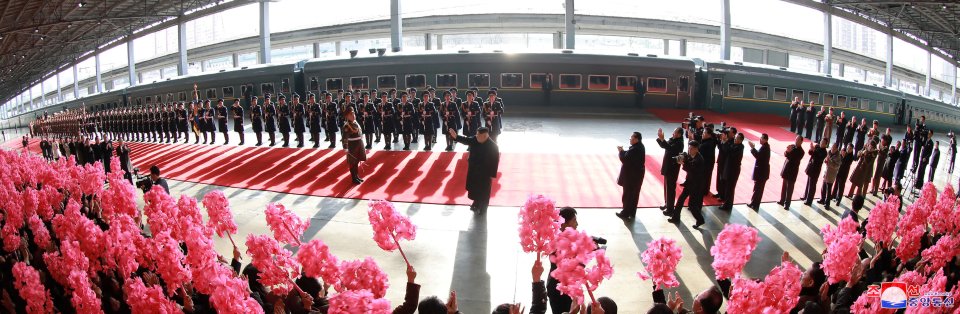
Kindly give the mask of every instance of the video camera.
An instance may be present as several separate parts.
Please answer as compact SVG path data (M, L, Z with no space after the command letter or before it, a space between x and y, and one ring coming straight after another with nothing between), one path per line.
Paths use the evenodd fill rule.
M139 175L139 168L134 168L133 173L134 178L136 187L141 190L145 193L149 192L152 188L153 183L149 175Z
M681 163L689 160L690 158L689 154L686 152L680 152L677 156L673 157L678 163Z

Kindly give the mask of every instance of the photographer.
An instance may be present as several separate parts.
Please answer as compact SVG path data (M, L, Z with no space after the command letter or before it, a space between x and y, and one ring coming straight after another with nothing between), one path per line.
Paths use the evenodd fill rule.
M705 191L704 186L705 182L702 177L704 169L704 162L703 157L699 155L699 143L691 140L688 144L688 154L680 154L676 157L676 161L687 173L687 180L683 190L690 195L689 204L689 208L696 221L692 228L698 228L704 224L704 219L702 213L703 198ZM668 221L672 223L680 223L680 209L675 209L666 214L672 217Z
M672 137L668 140L664 140L664 134L662 129L658 129L658 135L657 142L660 147L664 149L664 154L661 166L661 174L664 178L664 195L665 205L660 209L664 210L664 214L668 216L674 211L674 202L676 199L676 184L679 173L679 167L675 161L676 158L683 150L681 135L684 129L676 128L672 134Z
M142 178L138 177L138 180L135 185L145 193L149 192L152 189L153 185L158 185L162 187L167 194L169 194L169 189L168 184L166 180L160 177L160 170L158 166L154 165L150 167L150 174L148 178ZM135 168L135 173L137 170Z

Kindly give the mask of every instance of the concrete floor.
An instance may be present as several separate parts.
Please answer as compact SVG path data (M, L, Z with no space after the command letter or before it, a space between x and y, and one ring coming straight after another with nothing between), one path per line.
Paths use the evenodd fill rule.
M645 311L652 305L652 284L640 280L635 273L643 268L639 256L649 241L659 237L673 238L682 246L684 256L678 268L678 276L681 286L670 291L679 291L688 306L696 294L714 284L709 249L726 222L744 224L757 228L762 240L744 270L750 277L761 277L779 263L782 252L787 251L803 269L819 259L824 248L819 231L825 224L835 224L851 201L845 199L841 206L828 211L794 202L792 210L786 211L776 204L763 204L759 213L738 204L731 212L705 207L706 225L699 230L689 227L692 217L685 211L680 225L669 224L656 208L640 209L635 222L626 223L614 216L616 209L578 208L580 229L609 240L606 248L615 270L615 276L601 285L595 295L612 297L627 314ZM461 311L465 313L489 313L498 303L521 302L529 306L531 297L529 272L536 255L521 252L517 234L517 207L491 207L485 215L475 215L464 206L397 203L397 207L411 218L418 227L417 240L401 243L411 263L418 271L417 282L422 285L421 299L435 294L445 300L450 290L456 290ZM391 286L386 297L395 305L402 303L405 279L405 265L399 253L384 252L374 244L366 213L367 201L284 194L171 181L171 194L186 194L197 198L214 189L222 189L230 200L239 230L236 240L242 252L245 235L268 233L263 212L268 203L275 202L283 204L311 222L302 240L322 239L340 259L356 259L371 255L390 276ZM657 128L674 128L675 124L667 124L645 113L626 112L608 115L561 114L549 117L534 117L516 113L505 120L505 132L500 139L501 152L615 153L617 144L626 146L631 131L641 131L649 154L663 153L654 141ZM936 182L938 187L957 180L946 173L946 147L944 145ZM216 239L217 251L227 256L231 250L229 239ZM866 208L872 208L876 198L868 197ZM252 134L247 134L247 146L256 142ZM232 132L232 145L239 141ZM894 130L895 139L903 130ZM754 162L745 157L744 164ZM781 165L772 165L777 172Z

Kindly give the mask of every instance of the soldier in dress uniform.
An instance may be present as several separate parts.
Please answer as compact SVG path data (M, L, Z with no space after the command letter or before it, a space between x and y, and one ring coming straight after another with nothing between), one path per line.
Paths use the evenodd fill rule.
M365 149L372 149L373 137L376 132L377 126L377 117L379 117L379 113L377 109L377 106L370 102L370 96L367 92L363 92L360 97L361 103L357 106L362 113L362 120L363 132L366 142Z
M240 104L240 99L235 99L232 106L233 124L234 131L238 133L240 140L239 146L244 144L244 129L243 124L244 114L242 106Z
M167 121L167 128L170 136L168 138L168 143L172 142L174 143L178 142L179 138L178 125L178 120L176 107L174 103L168 104Z
M403 150L409 150L409 146L411 142L411 137L416 133L414 133L416 125L414 121L416 110L416 106L413 102L408 100L408 93L401 93L401 109L400 113L401 123L401 132L403 136L404 146Z
M254 132L257 139L257 143L256 146L262 146L263 118L264 114L262 106L258 103L258 97L254 96L251 98L250 115L252 124L252 128Z
M417 96L417 90L411 87L407 89L407 100L413 104L414 110L412 118L413 128L411 133L412 141L414 144L418 143L418 139L420 134L422 133L423 125L421 117L422 107L422 102Z
M435 106L431 99L431 93L427 91L423 93L422 109L423 133L425 145L424 151L430 151L435 140L435 135L439 126L437 119L439 115Z
M215 117L215 111L212 107L209 100L204 100L203 118L204 120L203 124L205 128L201 131L204 132L204 144L207 144L207 131L210 135L209 140L209 144L213 145L215 142L216 127L214 119Z
M492 140L497 141L498 136L502 131L502 114L504 109L503 107L502 100L497 96L497 92L494 88L488 91L488 99L484 106L489 112L485 113L486 116L487 126L490 131L490 136Z
M359 175L359 163L366 160L366 154L364 147L363 139L361 136L362 131L360 125L356 120L356 115L353 107L347 107L344 116L345 119L343 127L343 138L346 148L346 160L348 164L352 180L355 185L363 182Z
M382 109L382 104L378 102L381 100L377 97L380 95L376 89L372 89L367 96L372 99L368 102L374 105L374 110L378 113L371 117L373 120L374 130L373 128L373 133L376 137L375 139L375 143L380 143L381 139L382 132L381 128L382 124L381 120L382 118L379 114ZM368 147L370 144L368 140Z
M215 109L215 115L217 122L217 128L222 134L225 140L224 145L229 143L228 129L227 125L228 115L227 109L224 104L224 100L220 97L217 101L217 105Z
M387 101L388 93L384 91L381 95L380 111L381 121L381 128L385 142L384 150L391 150L391 136L396 133L395 130L396 129L395 118L396 113L394 104L388 100Z
M447 130L454 129L458 134L461 127L462 129L460 107L453 100L452 92L448 90L443 92L443 102L440 106L441 115L443 116L443 130ZM445 151L453 151L456 144L457 143L447 131L446 136L446 141L447 145Z
M481 127L482 111L481 104L476 100L475 95L476 97L475 91L469 90L467 93L467 99L464 103L466 118L466 123L464 126L464 135L469 136L475 136L477 131Z
M313 148L319 148L319 135L323 125L322 119L324 115L324 107L318 103L314 94L310 93L308 96L308 105L305 107L309 115L309 124L311 137L310 141L314 142Z
M339 107L337 102L333 101L333 96L328 92L324 97L325 108L324 115L324 129L327 135L327 138L330 143L328 147L329 149L335 148L336 139L339 126L338 120L339 114Z
M278 95L277 115L278 129L282 136L284 143L281 147L289 147L289 143L291 127L290 119L290 106L286 103L286 99L285 95Z
M192 123L192 130L195 136L195 144L199 143L200 133L202 129L202 112L200 106L196 101L191 101L190 119Z
M394 136L393 143L398 144L401 137L402 128L401 124L401 120L402 104L399 98L400 97L396 89L391 89L389 96L390 104L392 104L394 113L394 121L392 122L394 125Z
M183 134L184 139L184 143L189 143L189 128L188 117L189 115L187 110L182 102L179 102L177 110L177 131Z
M293 102L291 105L291 112L293 125L293 129L296 135L296 139L298 143L297 147L301 149L304 145L304 141L303 134L306 129L304 121L304 118L306 114L306 108L304 104L300 103L300 96L294 92L293 97ZM309 94L312 99L313 94Z
M270 145L271 147L275 145L275 135L277 123L276 119L277 111L276 106L272 102L269 94L265 95L264 104L263 108L264 112L265 130L267 133L270 140Z

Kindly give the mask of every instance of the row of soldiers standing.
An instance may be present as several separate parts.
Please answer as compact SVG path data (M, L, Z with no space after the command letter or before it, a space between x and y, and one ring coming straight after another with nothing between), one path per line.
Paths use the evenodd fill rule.
M480 91L475 88L466 92L466 100L459 98L456 87L442 92L442 98L436 97L436 89L430 88L418 95L415 88L405 91L393 89L379 94L379 98L371 100L371 95L378 95L377 90L345 92L341 90L334 93L321 90L319 102L313 93L308 93L306 103L301 103L299 94L292 95L292 102L288 104L284 95L278 95L276 105L269 94L265 95L262 105L258 96L251 96L247 114L237 98L228 109L222 99L215 100L215 106L208 100L191 102L188 109L183 103L171 104L154 104L130 108L116 108L89 113L83 108L70 110L39 119L36 123L43 134L72 136L77 134L149 142L178 142L181 134L186 144L190 133L194 133L195 143L214 144L218 130L224 137L224 144L229 144L228 116L233 118L233 131L238 133L241 146L244 142L244 119L250 119L252 129L257 139L257 146L262 145L262 133L266 132L273 147L276 143L276 131L282 135L283 147L289 147L291 130L299 147L304 147L304 133L309 130L311 143L318 149L321 133L325 134L325 141L330 142L329 148L334 148L339 130L345 121L344 115L350 107L357 113L369 150L374 142L379 143L382 137L386 140L384 149L391 149L391 144L403 139L405 151L423 135L426 150L431 150L437 139L437 128L462 130L465 135L472 136L482 126L486 126L494 140L502 131L503 100L498 97L495 87L489 90L485 101L477 97ZM446 151L454 150L455 141L446 134Z

